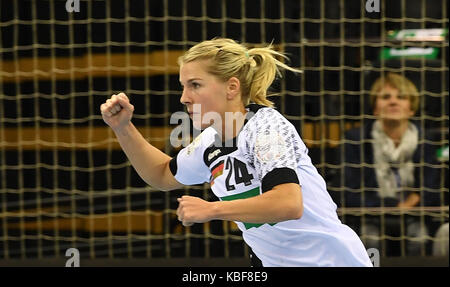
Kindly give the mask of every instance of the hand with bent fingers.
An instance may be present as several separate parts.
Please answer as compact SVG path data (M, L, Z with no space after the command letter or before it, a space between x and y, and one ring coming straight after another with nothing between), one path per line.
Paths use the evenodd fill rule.
M119 93L118 95L114 95L104 103L100 107L101 112L103 120L115 131L119 130L127 125L131 120L134 111L134 107L129 101L128 97L123 93Z
M196 223L202 223L207 222L213 219L211 215L212 213L212 203L204 200L198 197L184 195L181 198L177 198L179 205L176 213L178 217L178 220L182 222L184 226L190 226Z

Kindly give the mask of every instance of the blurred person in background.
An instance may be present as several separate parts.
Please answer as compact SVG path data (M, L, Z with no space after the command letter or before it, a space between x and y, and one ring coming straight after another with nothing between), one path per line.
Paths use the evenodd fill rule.
M401 75L393 73L387 73L376 80L371 88L370 99L375 120L367 125L350 130L345 135L345 148L344 203L344 207L395 207L406 210L414 207L440 205L439 195L430 189L439 189L440 169L430 166L437 163L435 146L422 142L424 130L410 120L417 112L419 105L419 94L414 84L408 79ZM365 238L366 248L381 248L381 236L385 235L406 239L406 255L421 255L423 247L427 241L428 229L418 214L393 215L389 213L385 215L354 217L352 223L347 223ZM398 240L387 243L387 255L399 255Z

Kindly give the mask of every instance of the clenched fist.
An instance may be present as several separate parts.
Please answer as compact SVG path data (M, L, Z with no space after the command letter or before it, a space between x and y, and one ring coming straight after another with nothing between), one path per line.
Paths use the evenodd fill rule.
M134 107L129 101L128 97L123 93L119 93L118 95L114 95L104 103L100 107L101 112L103 120L115 131L117 131L126 126L131 120L134 111Z
M185 195L180 198L177 198L179 205L176 213L179 221L181 221L184 226L190 226L196 223L202 223L207 222L213 219L212 215L213 209L213 203L209 202L197 197L189 196Z

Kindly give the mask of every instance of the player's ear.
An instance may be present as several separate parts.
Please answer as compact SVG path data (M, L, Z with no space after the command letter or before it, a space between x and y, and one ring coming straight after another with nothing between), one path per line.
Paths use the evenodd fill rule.
M231 77L227 82L227 99L231 100L235 98L240 92L240 80L235 77Z

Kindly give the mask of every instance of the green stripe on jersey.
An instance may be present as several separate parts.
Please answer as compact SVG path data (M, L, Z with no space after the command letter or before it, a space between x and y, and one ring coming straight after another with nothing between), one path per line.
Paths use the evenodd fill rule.
M222 197L221 196L221 200L226 201L230 201L238 199L243 199L250 198L256 196L260 194L260 189L261 188L257 187L256 188L249 190L245 192L233 195ZM247 230L253 227L257 228L261 226L266 223L247 223L243 222L244 225ZM277 223L267 223L272 226L276 224Z

